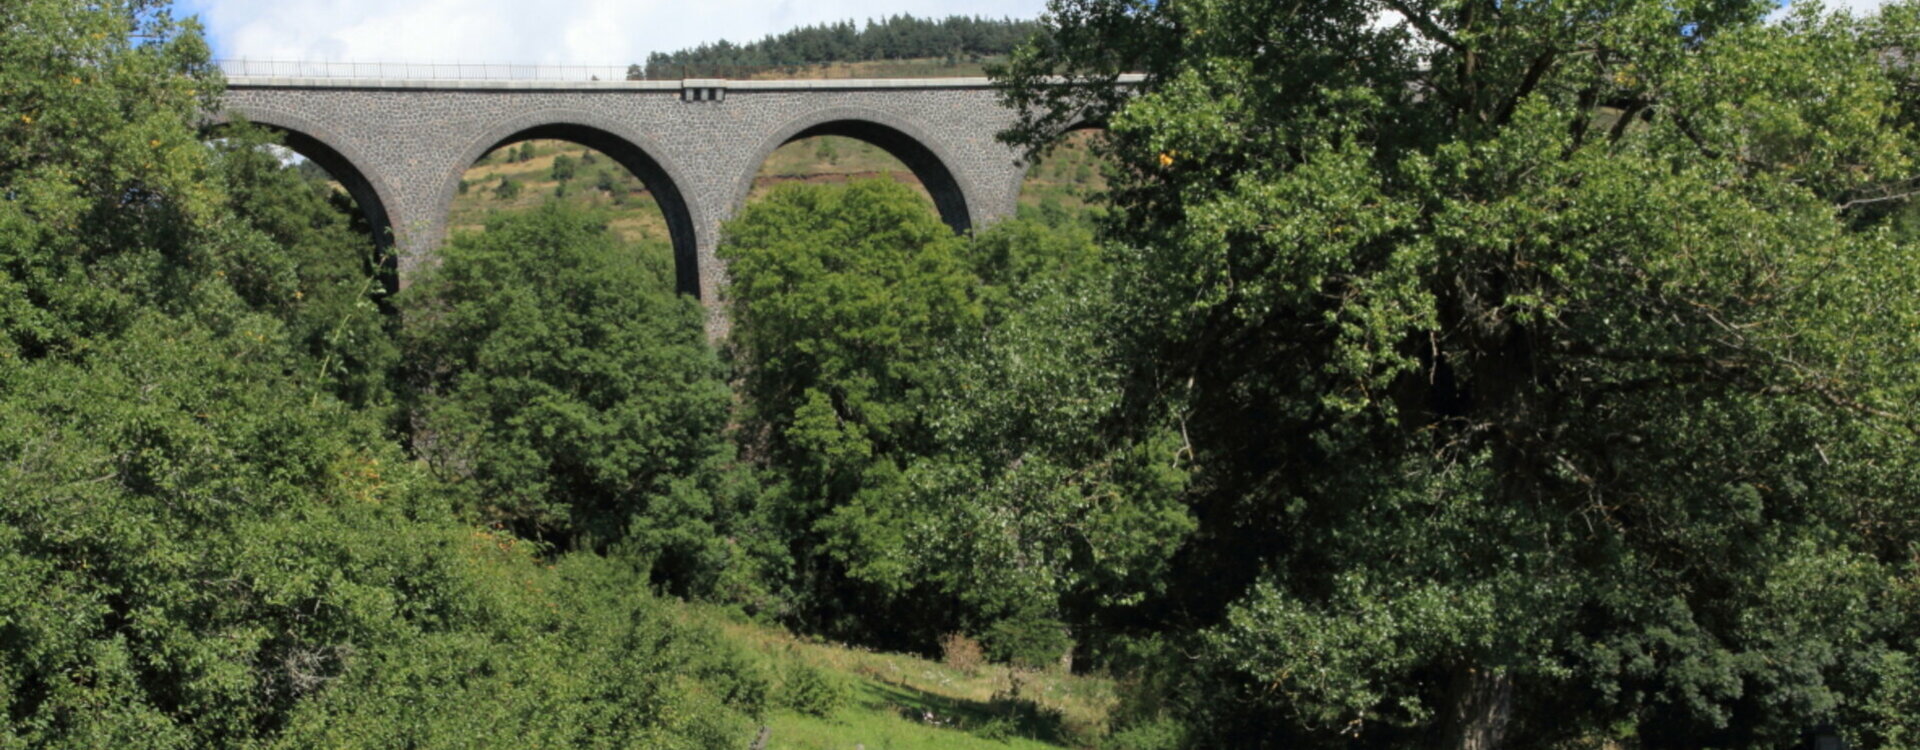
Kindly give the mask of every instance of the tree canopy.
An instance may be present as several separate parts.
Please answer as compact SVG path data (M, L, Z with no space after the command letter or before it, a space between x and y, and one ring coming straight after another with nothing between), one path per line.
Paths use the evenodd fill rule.
M1772 21L1773 3L1333 1L1302 8L1256 3L1059 0L1046 18L1050 31L1002 70L1010 102L1028 113L1011 140L1037 149L1067 123L1089 115L1107 123L1118 170L1105 237L1119 248L1119 299L1135 387L1176 399L1193 442L1196 530L1163 603L1169 632L1194 634L1209 689L1239 693L1246 703L1183 704L1214 741L1482 748L1602 737L1654 746L1778 746L1832 723L1869 745L1911 737L1920 514L1914 488L1920 249L1890 229L1915 180L1910 70L1893 51L1913 48L1915 8L1901 3L1865 20L1797 4ZM1148 81L1136 88L1113 86L1120 60L1144 61Z

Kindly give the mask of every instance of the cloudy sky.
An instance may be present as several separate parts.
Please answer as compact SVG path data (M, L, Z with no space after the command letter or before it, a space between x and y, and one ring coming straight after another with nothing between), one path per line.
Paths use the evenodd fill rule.
M269 60L382 62L470 62L611 65L643 62L649 52L674 50L714 40L752 41L799 25L907 13L917 16L976 15L994 17L1036 17L1044 7L1044 0L888 0L884 3L855 0L175 0L176 15L199 15L218 57Z
M675 50L722 38L742 43L805 24L907 13L919 16L967 15L1036 17L1046 0L602 0L175 0L178 13L200 15L219 59L380 62L477 62L623 66L644 60L649 52ZM1883 0L1826 0L1861 11L1877 7Z

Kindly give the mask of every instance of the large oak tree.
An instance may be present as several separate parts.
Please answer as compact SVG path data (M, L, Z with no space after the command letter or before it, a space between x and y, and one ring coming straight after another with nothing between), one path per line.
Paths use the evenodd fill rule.
M1029 114L1011 139L1035 148L1083 117L1106 122L1119 171L1106 238L1118 248L1125 336L1141 390L1179 401L1197 454L1192 505L1199 521L1160 624L1200 649L1205 693L1180 708L1214 742L1479 748L1607 741L1643 746L1781 746L1829 723L1863 744L1913 743L1920 534L1914 443L1920 343L1920 251L1896 230L1913 186L1912 6L1893 6L1870 20L1741 0L1328 0L1321 2L1056 0L1047 19L1053 33L1003 70L1009 101ZM1131 68L1147 73L1140 86L1113 86Z

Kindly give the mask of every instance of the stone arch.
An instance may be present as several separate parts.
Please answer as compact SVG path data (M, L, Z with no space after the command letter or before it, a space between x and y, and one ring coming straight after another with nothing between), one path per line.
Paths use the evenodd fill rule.
M465 170L494 149L515 142L532 139L566 140L600 151L638 177L659 204L667 223L675 261L677 291L700 299L703 270L701 261L699 227L706 226L700 205L687 199L680 186L687 185L683 172L663 156L663 150L640 133L615 120L587 112L555 109L530 112L494 125L467 146L453 172L442 185L435 199L441 217L447 216Z
M1017 168L1011 171L1005 194L1013 205L1017 205L1027 177L1037 163L1022 156L1016 162ZM1050 137L1053 142L1075 132L1093 130L1107 130L1107 123L1103 120L1081 116L1058 130ZM1013 215L1010 208L1009 216Z
M744 207L760 168L778 147L804 138L826 135L844 136L867 142L886 151L908 167L931 195L941 219L958 234L972 230L972 187L963 175L950 167L955 161L941 144L912 123L878 110L848 107L818 110L789 121L777 129L758 147L736 187L731 213L736 214Z
M249 107L223 110L208 117L202 131L211 133L239 119L280 133L286 147L321 166L346 189L364 215L386 264L394 261L388 252L394 245L394 225L390 211L394 206L395 192L382 174L364 167L373 163L349 143L318 124L297 115L267 108Z

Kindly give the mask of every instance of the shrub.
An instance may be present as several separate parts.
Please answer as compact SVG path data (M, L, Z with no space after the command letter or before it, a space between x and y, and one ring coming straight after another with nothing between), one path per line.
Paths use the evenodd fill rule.
M571 179L575 176L579 162L569 155L562 154L555 157L550 170L550 178L563 183Z
M1024 615L1003 619L991 625L984 637L988 653L997 661L1028 669L1042 669L1056 664L1072 645L1064 623L1054 618Z
M849 700L849 690L843 679L829 672L801 662L795 662L787 669L781 695L783 705L798 712L820 717L828 717L844 706Z
M1110 734L1102 745L1113 750L1176 750L1186 746L1188 729L1182 722L1168 717L1132 725Z
M941 639L942 660L945 665L969 675L977 675L986 662L984 650L979 642L958 632L949 634Z

